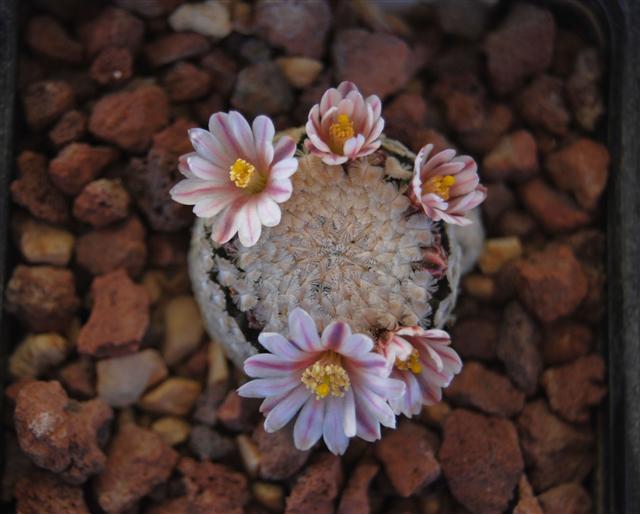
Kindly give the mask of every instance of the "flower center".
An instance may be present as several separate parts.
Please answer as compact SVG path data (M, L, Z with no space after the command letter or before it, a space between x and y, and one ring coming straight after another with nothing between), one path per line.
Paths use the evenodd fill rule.
M336 397L342 397L349 388L350 384L349 376L346 371L342 366L340 355L332 351L328 351L317 361L312 365L306 368L302 374L301 381L311 392L315 393L317 399L321 399L325 398L330 394Z
M455 177L451 175L446 175L442 176L436 176L427 181L423 186L423 195L426 194L433 193L439 196L445 201L449 199L450 188L456 183Z
M330 125L329 130L330 147L332 151L338 154L342 154L345 142L354 136L354 132L353 123L347 114L339 114L335 122Z
M414 349L406 360L403 361L396 358L395 365L396 368L402 371L410 371L415 374L419 374L422 370L422 366L419 360L419 356L418 351Z
M229 177L234 184L239 188L246 189L248 193L256 193L262 191L266 185L266 177L257 171L254 165L244 159L238 158L230 167Z

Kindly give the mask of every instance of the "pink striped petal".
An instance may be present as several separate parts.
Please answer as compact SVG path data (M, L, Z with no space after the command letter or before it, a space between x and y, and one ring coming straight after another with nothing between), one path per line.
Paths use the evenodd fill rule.
M286 136L282 136L275 145L274 152L273 162L278 162L282 160L290 158L294 156L296 149L296 145L294 141L290 137Z
M228 170L224 170L216 166L211 162L196 154L187 158L187 163L190 171L197 177L204 180L211 180L220 181L224 180L227 184L230 182Z
M381 438L379 422L373 414L368 408L365 401L359 396L357 390L354 394L356 403L356 432L357 436L367 441L373 442Z
M292 373L304 367L304 363L302 364L298 361L290 361L274 355L265 353L252 356L247 359L244 363L244 370L247 375L253 377L260 378L277 377Z
M320 112L323 113L327 111L331 107L335 106L339 102L342 97L342 94L338 92L338 90L331 88L326 91L323 95L321 99L320 106Z
M355 137L351 138L344 143L343 152L345 155L352 159L357 157L359 154L361 149L365 142L364 136L359 134ZM363 153L359 155L364 155Z
M324 330L321 338L322 346L329 349L336 350L340 347L344 340L351 336L351 330L348 324L342 321L335 321L328 325Z
M288 396L283 399L275 406L271 409L265 420L264 425L265 431L272 433L282 428L291 420L306 401L310 398L311 394L307 388L303 385L298 385Z
M219 112L211 115L209 122L209 129L215 139L219 141L227 150L227 153L232 156L246 158L241 146L234 135L234 131L231 125L229 115L228 113Z
M212 192L206 197L208 198L201 199L197 202L193 209L195 215L201 218L210 218L215 216L230 205L239 195L239 193L233 192Z
M361 356L371 351L374 344L371 338L363 334L354 334L350 335L342 341L336 351L343 355L352 356Z
M268 169L272 162L274 157L273 139L275 134L275 129L272 120L263 114L254 119L252 126L253 128L253 136L255 140L255 145L257 152L257 163L258 169L263 170Z
M362 405L371 413L380 424L391 428L395 428L396 422L395 414L384 399L380 396L365 388L358 388L358 390L354 392L362 401Z
M326 407L323 428L323 439L329 451L337 455L343 455L347 448L349 443L349 438L345 433L343 419L344 407L343 409L344 398L339 398L331 396L326 399ZM355 407L354 409L354 421L355 419Z
M353 388L351 388L345 392L343 399L343 410L342 415L343 421L342 426L345 436L350 437L354 437L357 432L356 411L355 398Z
M262 332L258 337L260 344L271 353L284 359L293 360L302 360L305 358L306 354L298 349L298 348L282 335L277 333Z
M243 157L248 161L254 164L258 163L258 156L256 152L256 146L253 133L251 127L245 118L238 111L230 111L228 117L229 125L233 132L233 134L241 149Z
M322 435L323 431L325 408L325 401L321 400L317 400L311 395L304 405L295 423L294 430L294 443L297 449L304 451L310 449L319 440Z
M361 356L353 356L348 359L347 364L358 370L370 373L383 373L387 368L385 359L381 355L374 353L369 353Z
M270 179L266 188L265 191L272 199L278 203L286 202L291 196L292 192L292 184L290 179Z
M258 218L262 224L267 227L272 227L278 225L281 219L281 210L278 204L268 196L263 195L258 200L256 204Z
M350 92L354 91L358 91L358 89L355 83L351 81L343 81L338 85L337 90L340 94L342 97L347 96Z
M173 200L186 205L194 205L199 201L207 199L211 195L222 195L229 196L234 194L233 189L238 190L233 186L225 185L223 186L217 185L216 182L202 180L197 178L183 180L178 183L170 190L170 194Z
M233 154L229 153L228 149L209 132L200 128L191 128L188 133L191 142L197 154L209 161L216 166L222 169L228 169L231 164L235 161Z
M244 196L235 200L218 216L212 225L211 230L211 238L219 244L223 244L229 241L238 231L238 213L243 204L247 201Z
M277 162L277 163L273 165L271 169L270 176L274 179L285 179L290 177L297 171L298 165L298 160L295 158L287 158Z
M261 378L249 381L236 390L240 396L251 398L264 398L283 394L300 386L300 381L292 376L284 376L286 377L266 378ZM306 388L302 386L305 391Z
M261 234L262 226L258 215L256 201L248 201L237 214L238 220L238 236L241 244L246 247L251 247L257 242Z
M295 343L301 350L308 352L314 352L321 351L323 348L319 338L315 322L307 312L300 308L295 308L289 315L288 321L289 329L289 339Z

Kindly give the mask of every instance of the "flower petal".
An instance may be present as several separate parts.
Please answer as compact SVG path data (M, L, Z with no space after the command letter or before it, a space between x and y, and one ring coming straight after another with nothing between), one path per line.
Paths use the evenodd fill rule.
M317 400L314 396L310 396L303 407L296 421L294 428L294 445L300 450L304 451L310 449L320 438L323 432L325 404L325 400Z
M254 164L258 162L258 156L256 152L256 146L253 133L251 127L243 115L236 111L230 111L228 118L229 124L238 143L242 151L242 154L245 159Z
M255 118L252 125L253 129L253 135L255 142L258 169L265 170L271 165L274 157L273 139L275 134L275 129L272 120L263 114Z
M363 334L351 334L342 341L337 349L338 353L349 356L360 356L372 351L374 343L371 338Z
M187 164L191 172L197 177L203 180L212 180L224 183L230 183L229 172L222 169L213 164L211 161L205 159L197 154L191 154L187 159Z
M281 210L278 204L271 198L269 196L263 195L258 201L256 205L258 218L263 225L267 227L272 227L279 224L281 219Z
M356 411L355 398L353 388L346 391L344 398L343 425L344 434L348 437L353 437L357 434Z
M289 315L288 321L289 329L289 339L293 341L301 350L308 352L316 352L323 349L318 334L315 322L307 312L300 308L295 308Z
M284 136L279 139L275 145L274 152L274 156L272 162L278 162L282 160L290 158L294 156L296 149L296 145L292 138Z
M189 137L196 153L213 164L221 169L227 169L234 162L235 158L223 144L214 137L212 133L201 128L193 128L188 131Z
M261 234L262 225L259 217L257 211L256 201L248 201L242 208L238 214L238 235L241 244L246 247L251 247L257 242Z
M348 324L342 321L334 321L324 329L321 339L323 347L334 350L338 349L345 339L351 335L351 330Z
M305 402L310 398L311 394L309 390L304 385L298 385L293 391L274 407L271 409L266 418L264 424L265 431L272 433L284 427L294 416Z
M295 360L301 360L305 358L305 353L301 351L293 344L290 341L280 334L276 333L262 332L258 337L260 344L271 353L284 359Z
M244 363L244 372L251 377L263 378L274 377L280 377L291 373L305 366L303 362L287 360L275 355L265 353L251 356Z
M291 374L290 376L271 378L261 378L249 381L238 388L237 392L241 396L249 398L263 398L280 395L292 390L300 385L300 380ZM307 389L303 386L305 390Z
M244 196L233 201L216 219L212 225L211 230L211 238L219 244L223 244L227 242L235 235L238 230L238 213L243 204L247 201Z
M290 177L297 171L298 167L298 159L291 157L290 158L286 158L279 161L271 167L270 176L274 179L285 179Z
M343 455L349 445L349 439L346 435L344 429L343 424L344 403L345 399L331 396L326 399L326 407L323 428L323 438L328 450L337 455ZM355 408L354 410L354 419L355 417Z
M268 193L277 203L282 203L286 201L291 197L292 191L292 184L290 179L270 179L270 180L264 192Z

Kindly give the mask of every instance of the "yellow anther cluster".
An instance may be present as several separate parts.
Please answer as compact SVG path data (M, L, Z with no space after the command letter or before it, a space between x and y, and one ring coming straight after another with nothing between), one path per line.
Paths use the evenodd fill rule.
M255 166L245 160L238 158L230 167L230 171L229 176L236 186L240 188L246 188L251 180L256 170Z
M456 182L455 176L449 175L445 175L443 176L437 176L432 178L426 182L423 186L423 194L433 193L438 195L444 200L449 200L450 189Z
M330 145L329 145L332 151L338 154L342 154L344 145L345 142L354 136L354 132L353 123L347 114L341 114L337 116L336 121L330 125L329 129Z
M310 366L305 369L300 380L311 392L315 393L317 399L321 399L325 398L330 394L336 397L342 397L349 388L350 384L349 376L346 371L342 366L340 356L333 352L329 351L320 359Z
M396 368L402 371L410 371L415 374L419 374L422 370L422 365L419 360L419 356L418 351L414 349L406 360L403 361L396 358L395 365Z

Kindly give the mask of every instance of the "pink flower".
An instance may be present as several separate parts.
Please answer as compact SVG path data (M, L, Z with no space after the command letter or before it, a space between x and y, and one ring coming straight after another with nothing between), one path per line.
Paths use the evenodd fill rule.
M389 403L396 414L403 414L408 417L419 414L423 405L431 405L439 402L442 397L442 388L447 387L455 374L459 373L462 367L461 359L450 346L450 338L447 332L436 329L426 330L417 326L400 328L387 334L378 344L378 350L385 356L388 368L391 372L390 376L403 381L405 385L405 393L403 397L389 399Z
M404 383L389 378L385 359L373 351L373 340L362 334L352 334L349 325L339 320L327 326L319 337L315 323L305 310L298 308L290 312L288 338L276 333L261 333L258 341L270 352L252 356L245 361L244 369L248 376L257 378L241 386L238 391L241 396L265 398L259 410L266 416L264 427L267 432L274 432L285 426L299 412L294 427L294 444L300 450L310 449L322 436L330 451L336 454L344 454L350 437L357 436L369 441L380 439L380 424L395 428L395 414L386 402L389 398L402 396L404 389Z
M216 217L212 226L212 239L220 244L227 242L237 233L242 244L247 247L255 244L260 237L262 225L269 227L277 225L280 221L281 215L279 204L289 199L292 192L291 176L297 171L298 161L293 157L296 148L295 143L288 137L282 137L274 147L273 142L275 131L272 121L266 116L257 116L251 126L239 112L212 114L209 123L209 131L200 128L190 129L189 135L195 151L180 158L179 169L186 178L173 187L170 193L173 199L181 204L194 205L193 211L198 217L207 218Z
M329 165L337 165L373 153L381 144L379 138L384 126L384 121L381 117L381 100L375 95L370 96L365 100L354 83L350 82L342 82L337 89L333 88L327 90L324 94L320 103L313 106L309 113L306 128L308 139L305 143L306 148L312 153L322 158L323 162Z
M456 156L455 150L450 149L444 150L429 158L434 145L428 144L421 149L416 158L409 196L416 207L422 208L427 216L436 221L442 220L448 223L463 225L469 225L471 221L464 217L466 213L484 201L486 197L486 188L479 183L476 162L469 156L464 155Z

